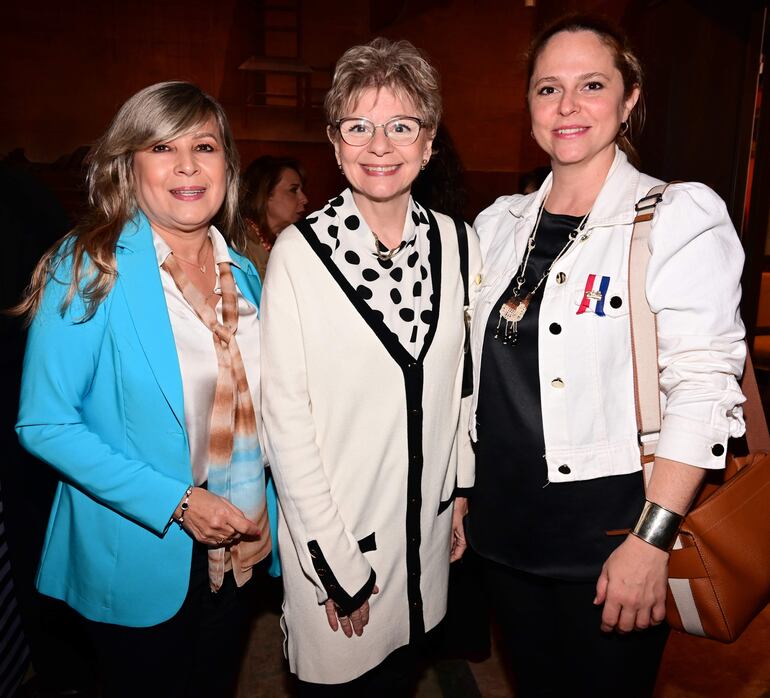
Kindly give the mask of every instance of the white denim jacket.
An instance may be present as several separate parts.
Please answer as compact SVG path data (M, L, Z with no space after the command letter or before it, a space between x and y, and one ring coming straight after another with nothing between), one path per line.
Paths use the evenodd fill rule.
M549 483L589 479L641 470L634 402L627 281L629 248L635 203L660 181L638 172L619 149L586 224L587 240L577 242L553 267L546 282L539 317L539 371L544 435ZM740 282L744 253L721 198L700 182L670 185L655 213L650 240L651 257L646 283L647 298L658 322L661 399L663 419L657 456L705 468L722 468L727 437L741 435L745 429L740 405L744 400L736 379L740 377L745 359L744 327L739 314ZM474 385L478 386L487 318L516 271L541 204L551 187L550 174L537 193L502 197L475 219L483 260L482 278L474 288L472 334ZM475 441L477 395L473 398L470 431ZM605 292L594 295L585 311L578 312L588 290Z

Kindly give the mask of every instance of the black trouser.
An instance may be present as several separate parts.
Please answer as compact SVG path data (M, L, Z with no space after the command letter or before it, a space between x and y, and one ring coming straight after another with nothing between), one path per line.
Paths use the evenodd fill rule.
M503 635L505 657L513 671L517 698L545 697L596 698L639 698L652 696L657 671L668 634L668 626L664 624L644 631L636 631L625 634L600 632L601 606L594 606L595 583L561 581L523 573L490 561L485 561L485 578L493 607Z
M193 547L189 590L181 608L171 619L152 627L136 628L88 621L89 630L100 665L104 698L150 698L156 696L164 698L228 698L233 695L253 613L258 578L265 575L270 557L255 569L253 578L241 588L237 588L232 573L226 574L222 588L215 594L209 588L207 547L196 542Z

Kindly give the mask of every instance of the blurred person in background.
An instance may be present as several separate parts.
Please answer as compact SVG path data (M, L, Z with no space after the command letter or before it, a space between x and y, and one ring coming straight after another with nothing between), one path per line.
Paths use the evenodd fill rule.
M304 192L305 182L305 172L300 162L294 158L265 155L254 160L244 172L241 179L240 202L241 213L246 225L247 240L245 253L256 267L261 279L264 279L265 271L270 252L279 234L288 226L296 222L303 216L308 200Z

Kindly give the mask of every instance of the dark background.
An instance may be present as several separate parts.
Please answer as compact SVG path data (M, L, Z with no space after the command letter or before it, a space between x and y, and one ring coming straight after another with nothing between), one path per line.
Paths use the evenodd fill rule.
M11 2L0 5L0 214L3 244L0 307L15 303L37 258L76 218L84 203L83 160L90 144L103 132L119 106L138 89L161 80L181 79L195 82L222 102L231 118L244 166L261 154L297 156L307 168L310 211L343 186L325 135L321 103L335 62L346 48L379 35L409 39L429 55L443 76L444 124L464 165L465 215L468 220L500 195L516 192L520 175L548 162L530 137L525 101L524 51L538 28L568 10L594 10L613 18L628 32L646 70L647 125L638 143L644 171L663 179L693 179L707 183L724 198L747 253L742 310L765 395L770 367L770 282L762 289L763 271L770 280L767 238L770 183L770 109L762 109L762 68L765 52L766 2L671 0L373 0L330 2L315 0L111 0ZM56 680L52 692L83 680L89 660L78 651L77 627L69 625L60 608L45 606L32 589L54 478L47 468L20 452L13 431L24 337L20 322L0 319L2 415L0 472L14 576L39 678Z
M465 168L468 219L499 195L515 191L520 174L547 162L530 136L525 101L523 54L536 29L567 10L598 10L622 25L631 37L647 72L648 121L639 143L644 171L664 179L694 179L708 183L725 199L751 257L745 281L744 314L751 331L756 318L767 225L766 187L745 216L751 153L756 152L760 179L767 160L755 121L766 2L670 0L416 0L325 2L318 0L151 0L24 3L16 0L0 7L0 95L0 156L24 165L49 186L72 215L83 200L81 162L89 144L102 133L122 101L142 87L166 79L185 79L197 83L224 103L235 131L244 165L265 152L300 157L309 172L310 211L342 186L325 136L320 106L335 61L347 47L379 35L410 40L428 53L442 73L445 123Z

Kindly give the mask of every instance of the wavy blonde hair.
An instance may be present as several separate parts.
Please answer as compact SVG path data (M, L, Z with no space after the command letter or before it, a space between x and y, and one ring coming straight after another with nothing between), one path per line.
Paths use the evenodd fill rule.
M110 292L117 276L116 245L124 226L138 212L133 171L133 154L157 143L172 140L213 117L218 124L226 162L226 191L224 203L217 216L217 223L224 237L237 249L244 249L245 239L238 207L239 159L233 136L224 110L216 100L191 83L173 81L154 84L141 90L125 102L102 137L95 143L88 155L88 209L84 217L66 236L51 247L37 264L23 298L10 312L15 315L26 315L29 322L39 309L47 281L56 278L56 272L64 259L71 259L71 277L59 282L68 283L68 290L60 310L63 315L78 295L86 308L81 321L89 319Z

